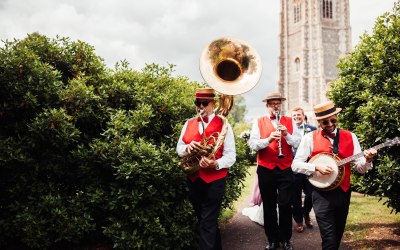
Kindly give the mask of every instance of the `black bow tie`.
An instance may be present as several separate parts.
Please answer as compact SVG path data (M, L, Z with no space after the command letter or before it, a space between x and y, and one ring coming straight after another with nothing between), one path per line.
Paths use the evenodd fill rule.
M298 126L299 129L303 129L304 127L304 125L302 125Z

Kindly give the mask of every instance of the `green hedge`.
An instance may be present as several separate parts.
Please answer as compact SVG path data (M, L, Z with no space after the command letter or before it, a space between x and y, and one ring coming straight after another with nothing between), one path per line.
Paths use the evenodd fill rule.
M349 55L341 60L338 66L340 70L339 79L333 84L329 95L339 107L344 107L340 121L343 127L353 131L361 141L362 147L366 149L392 138L400 136L400 57L400 2L397 0L392 11L385 14L378 18L371 34L366 33L361 37L361 41ZM365 193L387 198L385 204L396 212L400 212L400 164L399 146L382 149L374 162L374 168L365 175L354 174L353 183L356 190Z
M0 53L0 248L31 248L40 249L102 244L121 249L182 249L196 246L196 223L192 208L188 201L185 176L177 166L179 159L175 151L176 143L184 121L194 115L192 93L200 84L190 81L185 77L173 77L173 64L166 68L155 64L148 65L140 72L131 69L126 61L121 61L112 69L108 69L101 58L96 55L93 47L83 42L58 37L52 40L35 32L23 40L5 41ZM238 159L229 176L227 193L223 203L226 208L239 196L248 164L245 154L243 142L238 139Z

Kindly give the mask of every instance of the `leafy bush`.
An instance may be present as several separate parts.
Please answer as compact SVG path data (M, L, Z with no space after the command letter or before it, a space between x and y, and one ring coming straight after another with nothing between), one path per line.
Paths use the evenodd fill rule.
M147 65L141 72L130 69L127 62L122 61L112 70L106 68L102 59L94 54L94 48L83 42L73 42L66 38L52 39L35 33L22 40L6 41L0 51L0 247L54 248L101 243L121 249L182 249L195 245L195 217L187 196L186 177L177 166L178 158L175 151L176 142L184 121L194 115L193 98L191 94L199 84L184 77L172 77L173 65L164 68L154 64ZM229 176L227 193L223 206L228 207L239 195L246 168L245 157L239 143L238 160Z
M377 19L372 35L364 34L361 41L350 55L342 59L338 65L340 69L339 78L332 86L329 96L340 107L345 108L341 115L341 122L344 128L350 129L357 134L364 148L369 148L376 144L384 142L386 139L393 138L400 135L400 115L398 111L400 107L400 39L400 3L396 2L392 12L388 12ZM357 190L366 193L388 198L386 204L396 212L400 212L400 158L397 147L382 149L374 162L375 168L365 176L354 175L353 179Z

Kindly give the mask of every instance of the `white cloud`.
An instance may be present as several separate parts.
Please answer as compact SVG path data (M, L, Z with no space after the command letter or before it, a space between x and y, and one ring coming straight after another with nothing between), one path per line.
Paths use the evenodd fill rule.
M263 73L259 83L256 87L244 95L249 110L248 118L263 114L265 107L261 101L267 92L274 90L277 77L278 42L280 1L274 0L128 0L0 0L0 39L24 38L28 33L37 32L50 37L67 36L74 40L82 40L94 46L98 55L104 58L108 66L112 67L118 60L127 59L135 69L141 70L145 64L156 63L165 66L169 63L176 65L176 74L187 76L192 80L202 81L198 62L201 51L214 39L224 36L229 36L248 41L261 55L263 66ZM353 45L358 42L358 38L365 30L371 31L374 21L378 16L391 9L395 0L350 0L350 11L353 41Z

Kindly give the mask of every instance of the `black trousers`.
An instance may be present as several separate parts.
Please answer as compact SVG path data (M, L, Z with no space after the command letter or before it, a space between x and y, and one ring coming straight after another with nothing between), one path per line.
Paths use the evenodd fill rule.
M258 166L257 171L261 196L263 201L264 217L264 227L269 243L285 242L290 241L292 234L292 198L294 183L294 176L290 167L284 170L282 170L277 167L271 170L261 166ZM279 208L279 221L278 223L277 204Z
M303 174L297 173L298 174L294 174L295 182L294 186L293 203L293 218L296 222L300 224L303 223L303 219L304 215L308 216L312 208L312 195L313 187L309 181L308 182L307 176ZM302 193L303 191L305 195L304 200L304 204L302 207Z
M312 194L314 211L316 215L316 219L320 230L320 234L322 239L322 249L327 250L335 249L339 249L340 244L344 231L345 227L350 203L351 193L350 188L346 193L339 187L331 191L320 191L316 189Z
M223 196L225 192L226 182L226 178L220 179L206 184L202 179L198 178L193 182L187 180L189 191L189 199L194 208L198 220L200 241L199 242L199 249L204 250L222 250L220 232L218 226L218 219L220 212Z

